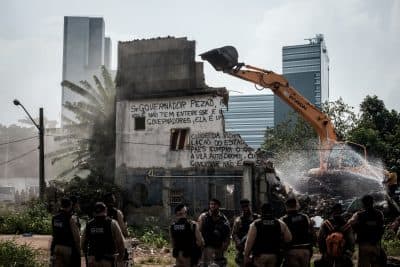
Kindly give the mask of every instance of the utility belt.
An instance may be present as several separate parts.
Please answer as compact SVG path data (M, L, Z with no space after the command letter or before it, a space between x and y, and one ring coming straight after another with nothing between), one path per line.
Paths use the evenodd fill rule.
M50 250L52 256L55 252L56 248L57 247L63 251L67 253L69 253L65 251L67 250L68 252L70 248L71 253L73 253L77 251L77 250L75 246L76 245L63 244L57 243L59 244L52 243Z
M95 255L94 258L95 256L95 261L99 261L103 260L108 261L112 263L114 263L115 262L118 255L119 254L105 254L103 255Z
M279 251L266 251L268 252L262 251L252 251L252 255L255 256L259 256L264 254L273 255L279 256L282 253Z
M303 244L293 244L288 247L288 250L295 249L308 249L308 250L312 248L312 245L310 243L307 243Z
M62 240L55 240L52 244L54 248L56 245L68 247L75 248L75 245L73 241L70 242Z

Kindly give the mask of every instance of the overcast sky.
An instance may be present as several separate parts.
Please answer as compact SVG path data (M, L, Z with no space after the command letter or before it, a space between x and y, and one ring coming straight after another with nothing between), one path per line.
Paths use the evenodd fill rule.
M186 37L197 42L197 55L207 50L224 45L233 45L239 50L239 61L281 73L282 58L282 46L306 43L303 39L313 37L317 33L324 33L330 59L330 95L332 101L341 96L349 104L357 106L367 94L375 94L384 101L388 108L400 109L400 0L343 0L327 1L311 0L307 1L261 0L245 1L221 0L183 1L173 0L120 1L100 0L68 0L64 1L48 0L27 1L19 0L1 0L0 13L0 123L5 124L13 123L23 117L23 112L12 104L13 98L18 98L35 118L38 113L38 108L43 106L47 118L60 120L61 106L62 49L63 41L63 16L101 16L105 19L106 35L112 37L113 47L113 66L116 67L117 49L117 41L165 36ZM211 86L225 86L229 90L240 91L248 95L256 92L253 85L216 72L205 63L206 82Z

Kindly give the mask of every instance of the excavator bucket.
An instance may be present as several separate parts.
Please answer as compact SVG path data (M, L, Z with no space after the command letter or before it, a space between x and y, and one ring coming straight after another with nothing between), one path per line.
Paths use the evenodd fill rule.
M207 61L218 71L222 71L229 70L235 67L238 63L238 53L235 47L231 46L224 46L224 47L213 49L204 53L200 54L200 55L202 59Z

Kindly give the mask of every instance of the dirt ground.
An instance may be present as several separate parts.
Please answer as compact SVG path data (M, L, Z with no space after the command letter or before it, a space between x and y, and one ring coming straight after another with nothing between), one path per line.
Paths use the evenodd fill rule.
M169 250L156 250L149 248L138 246L134 251L134 260L135 266L144 266L148 267L159 266L172 266L174 261ZM51 235L36 235L25 237L21 235L0 235L0 240L13 240L19 244L25 244L29 245L34 248L39 250L43 263L48 263L49 255L49 251L51 239ZM84 259L82 257L82 267L86 266ZM313 259L319 258L319 254L313 256ZM357 253L355 253L354 258L353 258L356 263L356 257ZM394 257L398 259L400 257Z
M169 251L157 251L150 248L143 247L139 247L134 250L134 260L135 266L144 266L148 267L157 266L172 266L174 261ZM35 235L27 237L20 235L0 235L0 240L13 240L19 244L27 244L40 251L41 256L44 263L48 263L49 255L49 251L51 239L51 235ZM82 257L82 267L86 266L84 259ZM314 255L314 259L318 257L318 255Z

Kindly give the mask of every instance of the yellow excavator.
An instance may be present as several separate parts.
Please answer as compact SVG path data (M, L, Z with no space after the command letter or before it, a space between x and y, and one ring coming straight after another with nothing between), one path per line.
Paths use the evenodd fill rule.
M297 90L290 86L288 81L284 76L271 71L238 62L238 51L232 46L225 46L220 48L210 50L200 55L202 59L208 61L216 70L253 83L264 88L268 88L276 95L292 108L305 120L312 126L318 135L320 144L319 153L320 157L319 168L309 170L308 175L310 177L316 178L320 181L325 178L329 178L333 180L326 185L327 189L332 186L337 187L339 182L341 188L350 186L355 187L362 193L372 187L380 186L383 170L370 166L366 160L366 151L364 146L350 142L339 142L332 122L330 118L299 93ZM349 143L351 147L357 147L362 150L364 155L349 159L347 154L338 152L347 148Z

